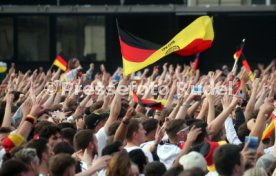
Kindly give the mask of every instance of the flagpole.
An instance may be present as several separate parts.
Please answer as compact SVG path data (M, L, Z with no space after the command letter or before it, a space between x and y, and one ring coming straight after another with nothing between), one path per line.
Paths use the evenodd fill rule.
M239 58L237 58L237 60L236 58L231 72L235 75L236 74L237 66L237 65ZM242 44L240 48L241 52L243 50L245 41L245 37L242 41Z

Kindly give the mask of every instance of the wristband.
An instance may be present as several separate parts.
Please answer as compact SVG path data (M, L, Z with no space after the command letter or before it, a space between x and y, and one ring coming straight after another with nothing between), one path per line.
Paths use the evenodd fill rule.
M29 123L33 124L35 123L35 119L28 117L27 118L26 116L25 121L31 122Z

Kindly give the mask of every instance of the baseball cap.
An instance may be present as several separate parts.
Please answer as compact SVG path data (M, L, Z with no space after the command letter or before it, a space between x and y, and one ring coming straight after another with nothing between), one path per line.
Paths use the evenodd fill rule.
M84 121L87 128L89 129L93 129L103 120L107 118L108 118L109 114L109 112L101 113L102 114L97 113L93 112L95 113L92 113L84 117Z
M204 170L202 171L207 171L207 163L203 156L200 153L192 151L192 152L189 153L185 155L180 158L179 163L183 166L184 170L190 170L188 169L198 168Z

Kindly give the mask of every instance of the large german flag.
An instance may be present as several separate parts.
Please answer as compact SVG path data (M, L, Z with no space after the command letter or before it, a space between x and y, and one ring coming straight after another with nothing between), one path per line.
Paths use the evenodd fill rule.
M211 18L207 16L203 16L198 18L188 26L181 31L172 39L168 43L163 46L158 45L147 41L133 35L126 31L117 23L117 25L123 61L123 65L124 75L127 75L146 67L151 64L168 55L173 52L185 56L193 55L201 52L210 47L214 38L214 33Z

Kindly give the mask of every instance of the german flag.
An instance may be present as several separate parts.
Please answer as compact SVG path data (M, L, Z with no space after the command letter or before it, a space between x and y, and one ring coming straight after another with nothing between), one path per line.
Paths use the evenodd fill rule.
M182 56L187 56L202 52L211 46L214 38L214 34L212 22L211 18L207 16L203 16L198 18L188 26L181 31L173 38L169 42L163 46L158 45L147 41L137 37L124 30L117 24L119 39L121 47L121 51L123 60L123 68L125 76L148 66L149 65L174 52Z
M164 107L163 103L152 99L141 99L141 98L137 96L135 92L133 92L133 98L134 102L139 104L140 106L144 107L148 107L152 109L161 111Z
M245 39L243 39L238 50L234 53L234 56L233 56L235 60L238 60L240 57L242 53L243 48L245 43Z
M66 71L67 63L61 55L58 55L54 61L53 65L57 66L59 68L64 71Z
M249 65L246 59L243 57L242 63L245 69L248 73L248 75L251 81L255 80L254 79L254 74L253 74Z
M274 128L275 128L274 124L274 120L276 120L276 110L273 111L272 120L269 125L268 125L264 131L262 136L262 140L265 139L271 138L270 137L272 133Z

